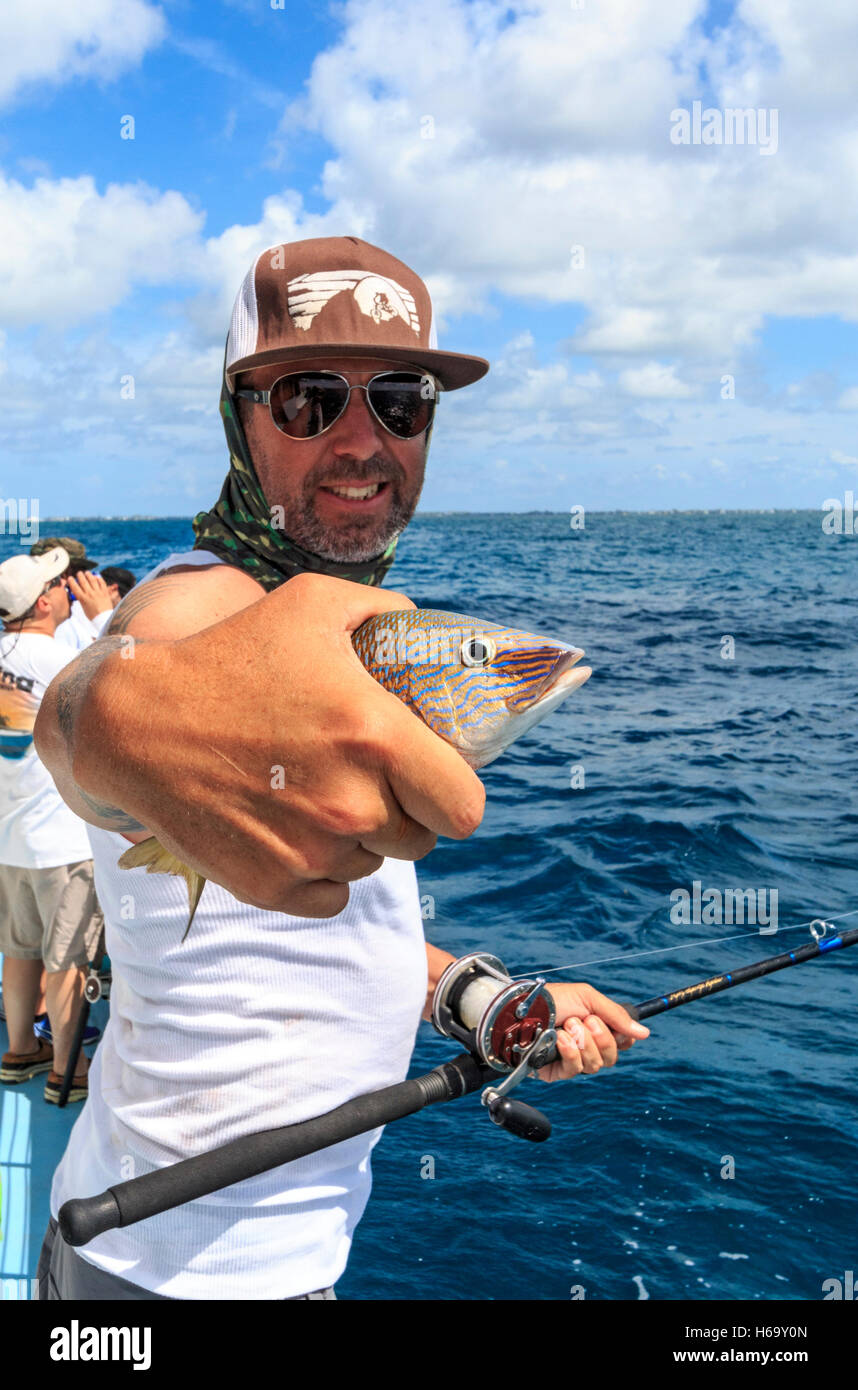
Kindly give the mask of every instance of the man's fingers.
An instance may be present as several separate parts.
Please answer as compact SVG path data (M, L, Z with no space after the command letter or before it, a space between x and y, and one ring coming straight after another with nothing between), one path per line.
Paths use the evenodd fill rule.
M591 1011L614 1031L626 1034L634 1038L644 1038L649 1036L650 1030L644 1025L635 1021L624 1007L585 983L577 986Z
M318 880L313 882L298 885L289 893L288 898L274 909L297 917L314 918L330 918L343 911L349 902L349 886L328 880Z
M485 790L480 780L458 752L430 729L394 696L390 694L393 737L386 763L389 784L397 802L411 819L435 834L457 839L467 838L481 823L485 805ZM398 705L398 710L393 709L393 701Z
M382 589L318 574L302 573L288 581L279 591L285 604L294 603L302 607L310 603L323 618L327 609L334 628L340 627L344 634L350 634L365 621L378 614L415 608L414 603L405 595L393 590Z
M540 1080L547 1082L570 1079L584 1071L584 1066L581 1054L568 1032L564 1029L557 1029L557 1046L558 1058L553 1062L539 1069L536 1074Z
M415 605L411 599L397 591L372 588L361 585L351 586L361 592L353 596L348 596L345 608L347 621L347 631L351 633L370 617L383 613L414 609Z
M616 1063L618 1050L615 1038L609 1028L594 1015L590 1015L584 1021L584 1025L591 1033L600 1056L600 1065L612 1066Z
M575 1045L580 1053L582 1061L582 1069L585 1074L593 1074L602 1068L603 1062L599 1046L593 1033L581 1020L574 1018L568 1018L563 1026L563 1030Z
M378 830L361 836L360 843L363 849L385 858L415 861L423 858L436 846L437 835L405 813L390 794L390 813L386 825Z

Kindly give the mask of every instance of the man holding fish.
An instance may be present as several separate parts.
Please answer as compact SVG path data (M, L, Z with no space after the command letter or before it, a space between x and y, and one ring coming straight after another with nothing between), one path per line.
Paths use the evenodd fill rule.
M70 1196L83 1196L257 1130L296 1123L405 1077L418 1024L452 955L425 943L414 867L442 835L464 839L480 825L485 795L475 772L589 676L574 648L458 615L418 613L404 595L378 588L420 495L438 390L459 389L486 373L484 360L436 349L428 289L406 264L355 237L314 239L270 248L258 257L240 288L229 326L221 402L231 466L216 506L194 518L195 548L166 557L121 603L107 632L48 689L35 732L38 748L69 805L88 822L114 977L110 1021L90 1073L90 1095L53 1182L52 1213ZM40 1267L51 1298L331 1298L369 1194L374 1131L71 1250L50 1225ZM548 1081L596 1071L649 1031L587 984L556 984L559 1059L539 1073Z

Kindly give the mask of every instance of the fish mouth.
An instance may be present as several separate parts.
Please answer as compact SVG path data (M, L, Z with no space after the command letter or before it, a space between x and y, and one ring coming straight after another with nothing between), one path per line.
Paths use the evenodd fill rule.
M551 712L571 693L585 683L592 673L591 668L576 666L585 652L581 649L567 648L561 650L553 669L547 674L530 703L512 712L501 730L480 741L474 748L458 746L458 750L474 769L482 768L493 761L513 742Z
M555 707L569 694L584 684L593 672L590 667L578 667L577 663L585 654L583 649L567 648L560 656L553 669L547 676L532 700L521 713L529 715L534 714L542 715Z

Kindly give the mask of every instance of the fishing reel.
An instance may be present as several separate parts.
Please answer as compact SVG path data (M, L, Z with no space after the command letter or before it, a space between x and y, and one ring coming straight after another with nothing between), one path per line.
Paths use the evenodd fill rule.
M504 1081L486 1088L480 1097L494 1123L514 1134L538 1143L550 1137L551 1123L537 1108L509 1099L509 1093L528 1076L557 1058L554 1002L541 977L512 979L497 956L477 951L450 963L438 983L433 998L432 1023L438 1032L461 1043L485 1067L506 1075Z

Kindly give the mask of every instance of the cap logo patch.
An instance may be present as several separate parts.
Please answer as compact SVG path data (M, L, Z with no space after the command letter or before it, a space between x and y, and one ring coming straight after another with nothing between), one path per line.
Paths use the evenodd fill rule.
M420 325L414 298L406 289L390 278L375 273L358 270L342 270L327 272L314 272L297 277L288 283L288 309L296 328L308 330L321 309L338 293L350 290L361 312L379 324L400 316L419 337Z

